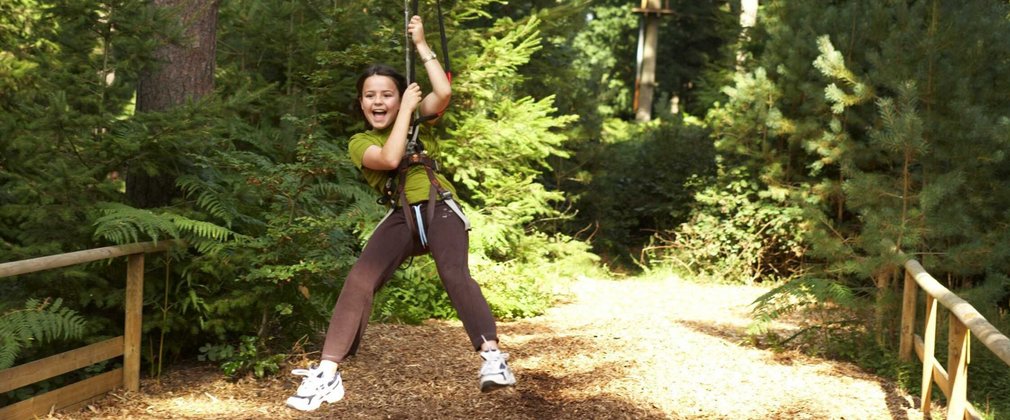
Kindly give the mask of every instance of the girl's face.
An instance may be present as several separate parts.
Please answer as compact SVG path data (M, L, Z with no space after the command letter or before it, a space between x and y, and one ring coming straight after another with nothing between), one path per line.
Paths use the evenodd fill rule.
M400 106L401 97L393 79L387 76L374 75L367 78L363 83L360 101L362 111L368 123L376 130L382 130L390 126L395 119Z

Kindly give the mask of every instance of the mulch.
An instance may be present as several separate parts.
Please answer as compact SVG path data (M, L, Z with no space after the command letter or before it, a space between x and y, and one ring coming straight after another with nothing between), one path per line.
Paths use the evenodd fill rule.
M752 347L745 331L750 322L748 304L767 290L757 286L701 285L672 278L649 280L604 280L584 278L573 282L568 300L536 318L499 323L499 334L519 382L515 387L484 394L477 389L478 356L470 350L461 324L456 321L430 321L420 325L371 324L358 354L340 367L348 393L343 400L307 414L284 407L283 400L297 388L297 377L283 374L261 379L227 380L215 366L203 364L178 367L158 378L143 379L139 393L113 393L76 411L52 413L50 419L164 419L168 418L221 419L355 418L368 419L768 419L837 419L922 418L913 399L890 382L860 370L854 365L809 357L795 352L778 352ZM319 354L306 354L291 361L289 368L303 366ZM785 323L774 326L784 332L796 327Z

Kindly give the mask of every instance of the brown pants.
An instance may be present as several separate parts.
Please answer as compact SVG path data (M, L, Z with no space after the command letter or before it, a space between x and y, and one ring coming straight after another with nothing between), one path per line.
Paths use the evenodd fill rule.
M484 340L492 341L497 340L495 322L479 286L470 276L468 265L468 234L461 219L444 202L438 201L432 220L425 220L429 248L422 247L418 235L411 232L405 221L402 209L398 208L377 227L347 277L335 306L323 346L322 359L341 363L347 356L355 354L370 317L374 295L389 279L402 262L409 257L430 252L434 260L443 285L476 351ZM426 202L422 207L421 215L426 215Z

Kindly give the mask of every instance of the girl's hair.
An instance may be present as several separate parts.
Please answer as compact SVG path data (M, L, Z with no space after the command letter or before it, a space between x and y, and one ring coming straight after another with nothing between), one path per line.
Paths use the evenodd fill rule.
M366 126L370 129L372 128L365 117L361 107L362 91L365 80L372 76L385 76L391 78L395 84L401 97L404 93L407 86L406 77L401 74L393 67L383 64L373 64L368 67L362 72L357 81L356 86L357 91L356 98L352 105L352 110L356 112L365 122Z

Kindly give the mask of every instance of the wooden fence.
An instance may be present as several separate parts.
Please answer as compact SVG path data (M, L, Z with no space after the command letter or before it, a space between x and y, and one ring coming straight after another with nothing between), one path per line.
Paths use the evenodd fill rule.
M13 419L30 418L48 413L52 410L77 405L121 386L130 391L138 391L139 385L144 265L144 254L164 251L179 243L175 241L161 241L105 247L0 264L0 278L42 271L124 256L127 257L124 335L0 371L0 393L6 392L116 357L123 356L123 367L57 389L8 406L0 408L0 419Z
M939 283L915 260L909 260L904 264L905 274L903 297L902 320L899 354L902 359L911 360L913 349L923 363L921 395L921 408L924 413L928 413L931 400L931 390L934 382L948 399L947 419L981 418L978 412L967 400L968 365L970 360L971 334L975 335L981 343L1010 367L1010 340L986 320L975 308ZM937 317L937 302L950 311L949 324L947 369L943 368L935 357ZM923 337L915 334L916 303L919 287L925 291L925 318Z

